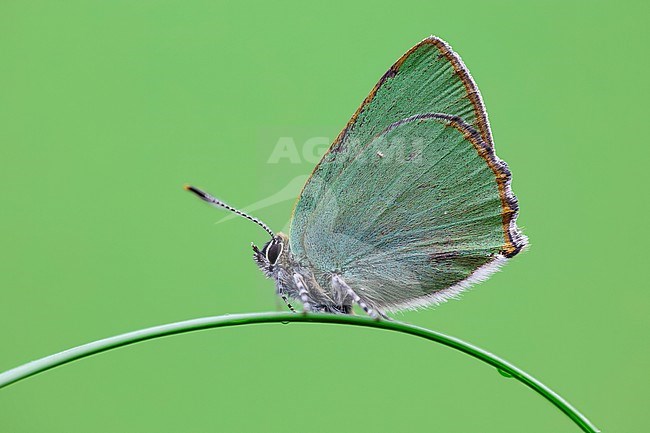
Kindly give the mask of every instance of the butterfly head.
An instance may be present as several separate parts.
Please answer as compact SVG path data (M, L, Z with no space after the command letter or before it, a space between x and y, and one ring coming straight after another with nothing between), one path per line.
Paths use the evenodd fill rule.
M252 244L252 246L254 253L254 259L258 266L267 277L271 277L277 269L282 267L287 260L288 254L288 237L282 233L278 233L260 249L256 245Z

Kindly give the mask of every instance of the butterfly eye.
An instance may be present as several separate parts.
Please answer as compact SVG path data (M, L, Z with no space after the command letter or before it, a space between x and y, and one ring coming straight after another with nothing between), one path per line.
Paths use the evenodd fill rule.
M274 265L277 261L283 250L283 246L282 242L272 242L266 250L266 257L270 264Z

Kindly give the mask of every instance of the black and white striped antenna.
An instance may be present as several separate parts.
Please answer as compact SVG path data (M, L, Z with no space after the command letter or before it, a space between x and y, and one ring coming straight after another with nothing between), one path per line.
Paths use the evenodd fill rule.
M193 193L198 196L202 200L211 204L216 207L222 207L257 224L261 227L273 238L274 234L270 228L264 223L260 220L245 213L221 201L209 194L199 189L192 186L186 185L184 189Z

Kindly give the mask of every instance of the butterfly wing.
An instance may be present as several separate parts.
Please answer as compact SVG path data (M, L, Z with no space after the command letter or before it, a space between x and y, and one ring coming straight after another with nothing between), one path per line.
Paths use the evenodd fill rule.
M486 275L507 257L515 255L527 242L516 227L517 202L510 189L510 173L506 165L495 156L486 114L477 88L459 57L440 39L429 37L399 59L380 80L325 155L306 184L295 207L290 239L292 251L297 259L308 264L323 283L331 273L338 273L374 305L390 309L424 305L451 296L473 281Z

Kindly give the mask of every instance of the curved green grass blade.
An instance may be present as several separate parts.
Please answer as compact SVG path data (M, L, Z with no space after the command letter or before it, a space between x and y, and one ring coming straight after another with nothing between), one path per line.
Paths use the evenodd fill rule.
M540 394L564 413L580 427L584 432L595 433L600 431L583 415L564 399L539 381L527 373L493 354L454 337L420 327L396 321L375 320L365 317L346 315L317 314L269 313L250 313L202 318L178 322L152 327L99 340L57 353L25 364L0 374L0 389L26 378L67 363L116 348L156 338L207 329L266 323L289 323L287 322L341 324L383 329L412 335L436 342L460 351L480 360L494 367L504 376L514 378Z

